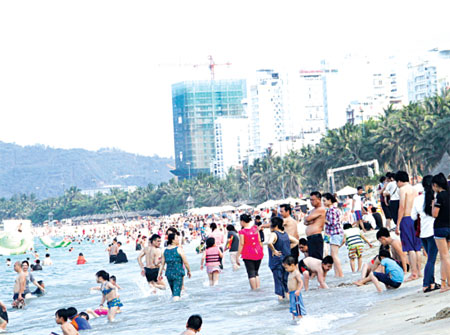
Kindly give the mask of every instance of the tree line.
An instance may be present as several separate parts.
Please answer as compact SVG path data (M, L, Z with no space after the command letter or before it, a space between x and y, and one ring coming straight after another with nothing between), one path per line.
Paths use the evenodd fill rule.
M62 196L39 200L33 195L17 195L8 199L0 197L0 219L13 218L27 218L37 223L47 220L49 212L53 213L54 220L85 215L110 213L118 210L133 211L156 209L165 214L180 212L187 208L186 199L190 196L194 197L194 206L213 206L236 202L257 204L266 200L287 197L298 197L301 193L306 194L313 190L328 190L326 175L327 169L358 163L374 159L379 160L381 172L404 170L413 176L426 174L437 164L445 152L450 150L450 90L446 90L441 93L422 102L409 104L400 109L389 106L379 118L369 120L357 125L349 124L337 129L329 130L317 145L291 151L282 158L276 155L269 149L264 157L255 160L250 166L244 165L242 169L230 170L225 179L219 179L209 175L203 175L187 180L172 179L157 186L150 184L146 187L139 187L133 193L112 188L110 195L99 193L92 197L85 195L76 187L67 188ZM341 172L335 175L336 185L340 187L346 185L375 184L379 176L369 176L367 166L355 169Z

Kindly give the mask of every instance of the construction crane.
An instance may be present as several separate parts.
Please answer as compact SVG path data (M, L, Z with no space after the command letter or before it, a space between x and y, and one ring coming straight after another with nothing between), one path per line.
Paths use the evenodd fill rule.
M209 67L210 72L211 76L211 80L215 80L215 67L218 66L230 66L233 64L229 62L219 64L214 61L213 57L209 54L208 59L209 63L193 64L188 63L180 64L160 64L157 66L167 66L188 67L192 67L197 68L205 66Z

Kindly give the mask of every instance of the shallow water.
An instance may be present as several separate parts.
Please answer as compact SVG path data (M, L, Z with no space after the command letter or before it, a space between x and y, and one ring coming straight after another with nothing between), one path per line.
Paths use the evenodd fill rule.
M44 280L48 293L43 297L30 300L25 310L8 310L9 317L8 334L47 334L51 332L62 333L54 320L54 314L57 309L74 306L80 311L90 308L96 308L102 300L99 291L91 292L89 288L97 286L94 273L102 269L117 277L119 285L123 288L120 292L120 299L124 304L123 313L118 315L114 323L108 323L105 317L91 320L92 330L81 332L87 334L177 334L184 330L186 321L191 314L201 314L204 322L201 334L315 334L334 334L341 325L355 320L366 307L387 296L376 294L374 287L359 288L352 286L336 287L341 282L350 283L359 276L349 273L349 266L346 260L346 248L340 249L345 275L345 279L334 279L331 272L328 280L331 290L317 290L317 280L310 282L311 291L302 293L308 315L297 325L293 325L288 304L278 302L273 292L272 274L267 265L267 255L260 268L261 290L257 292L250 291L244 266L236 272L231 271L228 253L225 257L225 270L221 273L219 286L212 288L208 286L206 271L200 271L200 256L195 253L193 244L184 246L192 271L192 279L185 279L186 293L180 302L175 303L171 301L170 290L152 296L136 261L137 251L125 249L130 263L117 265L109 264L104 244L92 244L86 242L80 245L74 244L75 251L69 253L67 248L49 249L54 265L34 273L36 280ZM6 256L0 256L0 298L6 305L10 306L15 274L12 267L5 267ZM77 266L76 259L79 252L83 252L89 263ZM42 259L45 254L45 248L36 240L35 245ZM14 261L26 259L26 255L9 257Z

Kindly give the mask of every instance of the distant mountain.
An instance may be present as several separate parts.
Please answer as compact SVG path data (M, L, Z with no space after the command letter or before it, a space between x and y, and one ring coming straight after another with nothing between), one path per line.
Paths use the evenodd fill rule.
M29 194L33 193L39 198L53 197L62 194L64 190L74 185L80 189L97 189L106 185L139 186L145 186L150 183L158 184L169 180L173 177L169 171L173 168L174 162L171 158L162 158L157 156L149 157L132 154L115 149L102 149L96 152L82 149L56 149L41 145L27 146L23 147L15 144L0 142L0 197L9 197L16 194Z

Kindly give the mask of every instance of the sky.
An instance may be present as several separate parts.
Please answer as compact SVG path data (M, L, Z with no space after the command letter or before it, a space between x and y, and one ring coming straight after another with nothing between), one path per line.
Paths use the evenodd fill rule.
M438 46L450 48L449 1L334 1L260 1L247 0L207 1L142 1L86 0L72 1L59 0L55 1L0 1L0 141L23 145L42 144L58 148L82 148L93 150L109 147L144 155L174 156L171 96L171 84L184 80L209 79L209 71L206 65L194 68L191 64L206 64L211 54L217 63L232 62L231 66L217 66L216 78L249 78L257 68L301 68L320 60L337 58L349 53L367 54L375 57L396 54L406 55Z

